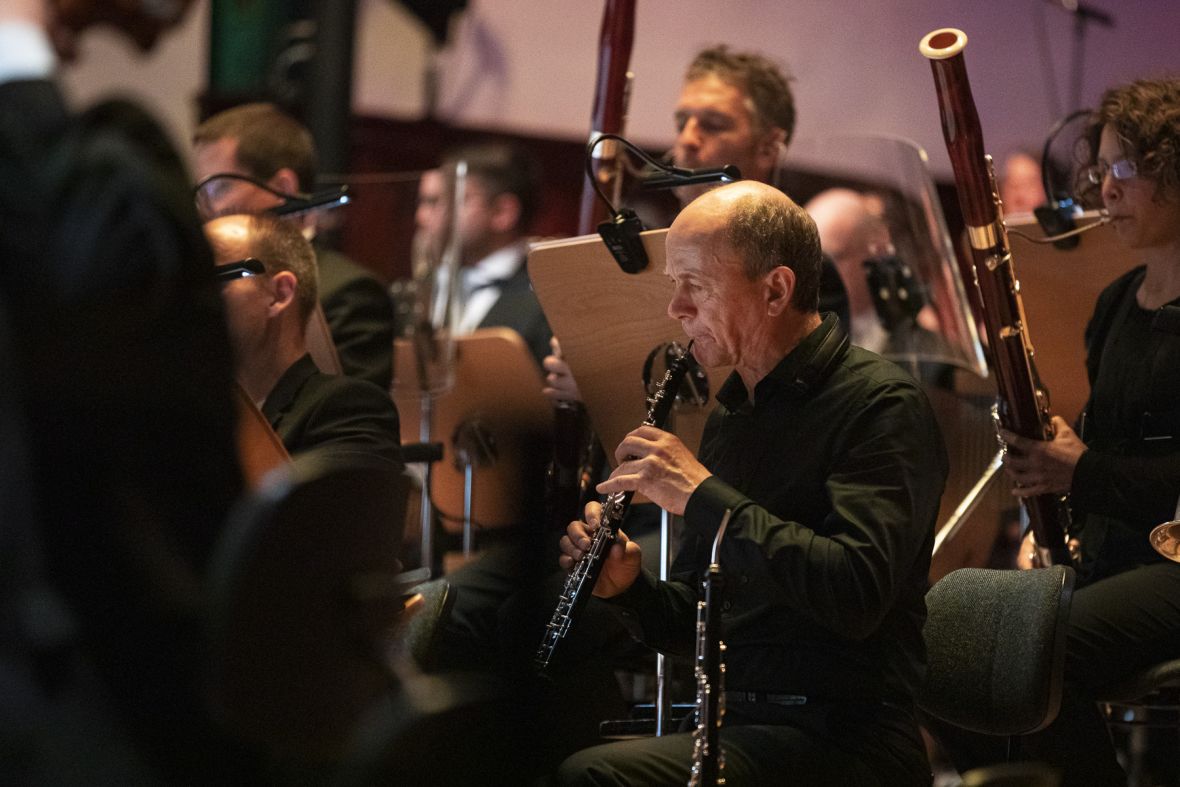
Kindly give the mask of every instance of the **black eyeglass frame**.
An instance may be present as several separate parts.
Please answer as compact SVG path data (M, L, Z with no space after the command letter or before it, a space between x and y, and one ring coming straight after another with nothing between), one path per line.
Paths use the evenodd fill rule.
M267 271L263 262L253 257L249 257L244 259L216 266L215 271L215 278L220 282L227 282L249 277L265 275Z
M252 176L237 173L225 172L211 174L193 186L193 195L196 200L201 191L211 182L218 180L235 180L249 183L282 199L289 200L306 199L308 195L300 193L289 193L276 189L259 179Z
M210 175L198 182L193 188L193 198L199 213L205 216L206 212L202 205L201 190L211 182L217 180L235 180L247 183L263 190L281 200L279 204L270 208L265 212L278 216L295 215L315 210L331 209L348 204L352 200L347 184L312 193L296 192L290 193L279 190L254 177L237 173L223 172ZM216 216L208 215L205 220L210 220Z

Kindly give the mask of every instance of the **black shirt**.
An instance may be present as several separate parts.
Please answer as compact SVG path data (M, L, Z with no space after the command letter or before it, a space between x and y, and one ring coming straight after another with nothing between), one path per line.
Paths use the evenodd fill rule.
M1081 435L1088 448L1075 467L1070 498L1075 522L1070 534L1082 538L1083 580L1095 580L1144 563L1158 562L1165 559L1151 548L1147 536L1154 526L1173 518L1180 493L1180 351L1180 321L1173 317L1178 307L1174 303L1152 311L1140 308L1135 297L1146 271L1141 265L1120 277L1101 294L1086 333L1087 365L1091 389Z
M935 519L948 468L944 446L928 401L916 382L897 367L863 348L848 347L831 315L756 386L753 404L736 373L724 383L702 439L701 460L713 473L687 501L684 536L668 583L662 583L646 572L627 592L612 600L642 640L659 649L691 654L698 589L716 531L726 508L734 511L719 557L727 582L723 622L728 689L799 694L815 698L908 702L924 674L924 648L921 633Z

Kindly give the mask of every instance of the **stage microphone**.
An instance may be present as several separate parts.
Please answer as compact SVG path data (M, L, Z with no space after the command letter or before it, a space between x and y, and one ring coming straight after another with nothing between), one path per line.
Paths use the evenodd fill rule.
M733 165L728 165L718 168L708 168L692 169L676 167L669 167L665 170L656 172L643 178L640 186L645 190L651 190L718 182L723 183L735 182L741 179L740 169Z
M1047 238L1072 232L1076 227L1075 216L1081 210L1069 192L1060 192L1054 188L1053 179L1055 165L1052 157L1053 144L1058 136L1075 121L1082 118L1088 118L1091 113L1090 109L1080 109L1072 112L1059 120L1050 128L1043 146L1040 159L1042 183L1047 202L1034 208L1033 213ZM1056 248L1067 251L1077 247L1080 242L1079 235L1072 235L1053 242Z
M649 261L640 236L644 228L635 211L627 207L614 212L613 217L599 224L597 230L604 243L623 271L630 274L638 274L648 267Z
M267 211L276 216L289 216L316 210L328 210L348 204L351 200L347 185L339 187L304 195L286 197L283 202Z
M1076 228L1074 217L1077 210L1076 205L1072 199L1061 201L1052 198L1048 203L1035 207L1033 213L1046 237L1060 235L1070 232ZM1054 241L1052 245L1061 250L1069 250L1077 247L1080 241L1080 236L1074 235Z

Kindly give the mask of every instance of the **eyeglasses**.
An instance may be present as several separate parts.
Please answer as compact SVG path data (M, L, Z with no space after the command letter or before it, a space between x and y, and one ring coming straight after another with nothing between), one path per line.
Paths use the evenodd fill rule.
M1101 186L1107 174L1111 174L1115 180L1125 180L1137 176L1137 165L1133 161L1122 159L1109 164L1102 162L1097 163L1088 167L1083 170L1087 181L1092 185Z
M266 269L264 265L260 260L253 257L217 266L215 270L216 280L223 283L249 277L265 275Z
M266 212L279 217L333 208L349 203L350 199L347 186L339 186L309 194L300 192L288 193L274 188L257 178L236 173L216 173L205 178L194 187L193 194L198 213L202 220L207 222L222 216L243 213ZM265 195L260 204L258 191Z
M252 177L235 173L216 173L205 178L194 187L193 194L198 213L205 222L223 215L257 212L247 207L258 198L257 191L261 191L274 200L274 204L281 204L298 196L278 191L260 180ZM264 200L262 204L267 204L270 200Z

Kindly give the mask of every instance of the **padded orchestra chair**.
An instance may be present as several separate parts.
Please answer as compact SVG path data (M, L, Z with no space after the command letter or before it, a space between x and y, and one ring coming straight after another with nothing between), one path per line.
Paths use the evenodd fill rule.
M329 458L311 453L297 457L289 467L272 472L260 490L234 509L210 569L211 694L218 717L235 736L265 752L274 763L330 763L342 754L361 719L379 699L398 689L390 661L409 588L399 583L399 550L409 483L394 464L378 460Z
M436 647L442 627L449 616L456 597L448 581L440 578L415 586L411 591L421 597L421 601L403 628L401 635L402 647L408 653L419 670L429 673L435 667L436 655Z
M1047 726L1057 715L1061 701L1066 631L1075 576L1072 567L1057 566L1024 571L965 568L949 573L927 592L928 617L923 632L927 647L928 679L918 698L918 706L928 714L956 726L979 733L1009 737L1035 732Z
M1125 771L1127 771L1129 787L1137 787L1152 783L1148 773L1147 754L1149 729L1170 729L1171 745L1174 753L1180 728L1180 658L1154 665L1103 691L1100 698L1100 706L1112 731L1122 729L1127 731Z

